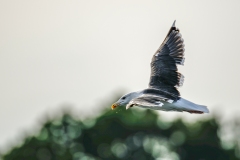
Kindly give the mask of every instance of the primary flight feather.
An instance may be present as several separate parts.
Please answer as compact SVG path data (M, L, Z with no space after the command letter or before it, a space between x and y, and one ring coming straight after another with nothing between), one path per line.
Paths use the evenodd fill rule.
M184 55L184 42L181 35L179 29L175 25L175 20L162 44L153 56L151 63L151 72L149 86L148 88L140 91L134 92L129 93L121 97L118 101L113 104L111 108L114 109L119 106L126 106L126 110L127 109L134 106L151 109L157 110L170 111L177 111L181 112L183 111L191 113L195 113L200 114L205 113L209 113L209 109L205 106L196 104L180 97L180 94L176 87L182 86L184 80L184 76L178 72L177 65L183 65L185 60Z

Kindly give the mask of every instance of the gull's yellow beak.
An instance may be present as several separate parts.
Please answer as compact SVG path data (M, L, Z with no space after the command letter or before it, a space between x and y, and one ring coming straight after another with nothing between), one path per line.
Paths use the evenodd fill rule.
M114 105L113 103L111 107L112 109L113 110L120 105L118 103L114 103Z

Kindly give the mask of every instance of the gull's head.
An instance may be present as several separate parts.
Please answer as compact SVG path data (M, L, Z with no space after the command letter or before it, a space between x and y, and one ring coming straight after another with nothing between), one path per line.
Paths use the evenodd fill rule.
M131 92L133 93L129 93L125 95L124 95L116 102L112 104L111 108L114 109L119 106L126 106L132 99L136 98L139 94L138 92Z

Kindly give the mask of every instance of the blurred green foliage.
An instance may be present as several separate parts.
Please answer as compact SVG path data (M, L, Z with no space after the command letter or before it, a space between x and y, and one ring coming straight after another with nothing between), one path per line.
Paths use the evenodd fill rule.
M47 121L43 126L39 134L36 136L26 138L22 146L14 148L2 157L5 160L96 160L102 159L107 160L150 160L154 159L163 160L232 160L238 159L236 152L236 148L224 149L221 145L221 141L217 133L219 129L219 125L214 118L197 122L193 124L189 124L185 123L180 119L170 122L163 121L158 115L156 111L147 110L134 108L129 110L121 109L114 111L109 110L98 117L84 120L83 121L75 119L69 114L64 114L62 117Z

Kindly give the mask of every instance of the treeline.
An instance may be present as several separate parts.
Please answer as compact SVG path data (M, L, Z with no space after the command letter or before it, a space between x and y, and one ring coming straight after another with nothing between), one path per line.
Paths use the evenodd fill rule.
M115 111L108 110L100 116L82 121L74 118L70 114L66 113L60 118L47 121L43 126L39 134L35 136L27 137L24 142L20 147L16 147L1 157L4 160L102 160L152 160L156 159L173 160L234 160L240 158L238 153L239 149L237 145L227 149L223 149L218 133L220 126L215 118L199 121L193 124L186 124L180 119L171 122L167 122L161 119L155 111L133 108L127 111L123 109Z

